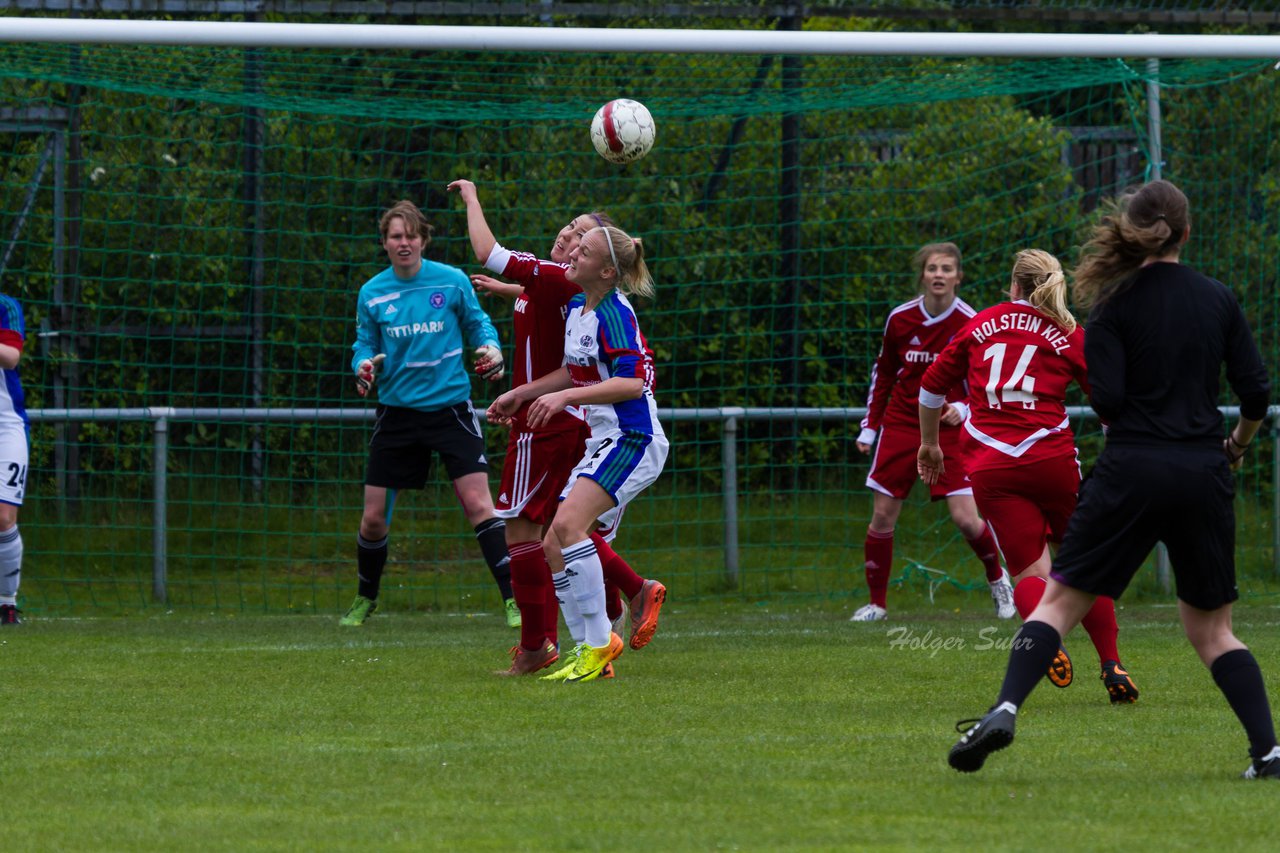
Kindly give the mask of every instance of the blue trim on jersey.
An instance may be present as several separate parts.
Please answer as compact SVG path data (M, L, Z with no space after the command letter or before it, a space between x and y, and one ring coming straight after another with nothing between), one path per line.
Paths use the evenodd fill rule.
M639 347L634 335L627 334L627 323L620 303L616 301L612 292L596 309L600 324L605 333L604 337L608 342L611 349L616 350L626 349L638 351Z
M25 319L20 304L10 296L0 294L0 328L8 329L17 332L25 338Z
M20 303L8 295L0 294L0 328L16 332L25 339L25 318ZM12 403L15 414L20 418L29 434L29 421L25 406L25 394L21 384L18 369L3 369L5 388ZM28 447L30 443L28 435Z
M646 434L628 433L623 436L606 456L605 462L593 476L587 475L596 481L612 496L616 496L617 491L631 475L644 457L646 448L652 443L653 435Z

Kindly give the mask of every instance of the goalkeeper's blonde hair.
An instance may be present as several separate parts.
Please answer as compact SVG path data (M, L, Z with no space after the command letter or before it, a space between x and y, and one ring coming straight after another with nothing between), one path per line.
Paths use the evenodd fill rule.
M1068 308L1066 279L1059 260L1050 253L1037 249L1027 249L1016 254L1011 278L1018 286L1024 299L1039 311L1047 316L1068 333L1072 332L1077 326L1077 321Z

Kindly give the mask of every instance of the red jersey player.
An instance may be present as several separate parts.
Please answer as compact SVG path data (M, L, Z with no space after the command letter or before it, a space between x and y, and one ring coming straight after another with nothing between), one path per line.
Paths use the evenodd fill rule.
M513 417L495 514L505 519L511 562L513 591L522 615L521 642L512 650L513 664L503 675L531 674L557 661L557 625L560 610L542 544L544 529L554 517L562 491L585 446L589 431L581 415L562 411L534 430L525 422L526 405ZM569 257L587 231L613 221L600 212L579 215L562 228L555 238L548 261L528 253L513 252L498 244L486 220L473 182L458 179L447 186L459 192L467 210L469 235L477 258L491 270L521 283L512 286L479 274L471 278L477 288L514 298L515 355L512 361L513 389L561 368L564 357L564 331L568 303L582 289L564 277ZM666 592L661 582L639 577L610 546L624 507L618 507L592 537L605 574L608 617L616 621L624 614L618 592L628 596L631 612L631 648L642 649L653 636ZM611 664L603 677L612 676Z
M1009 301L985 310L973 317L926 371L920 382L919 413L921 444L918 453L919 473L927 484L946 476L945 451L939 439L939 411L946 402L946 391L964 380L968 382L970 415L964 426L971 438L964 464L973 485L977 506L992 527L1017 585L1013 595L1019 613L1026 619L1043 595L1050 566L1049 541L1060 542L1076 503L1080 480L1076 447L1065 409L1065 391L1073 380L1088 392L1083 333L1066 307L1066 282L1057 259L1043 250L1026 250L1015 256ZM1135 702L1138 691L1119 662L1114 600L1100 595L1082 622L1098 652L1105 682L1113 702ZM1072 681L1070 659L1062 649L1048 672L1051 682L1063 688Z
M882 346L872 373L866 416L856 446L866 455L875 449L866 483L874 495L873 514L864 545L865 567L871 602L854 612L851 621L874 621L886 618L886 596L893 555L893 532L903 504L917 478L915 459L920 437L917 407L920 376L976 312L955 294L963 276L960 250L952 243L935 243L924 246L914 255L922 294L892 310L886 322ZM987 525L979 515L963 464L953 464L946 474L930 486L932 500L945 499L953 521L982 562L999 618L1012 618L1015 612L1009 580L1000 565L998 548ZM942 415L941 441L954 461L960 459L960 425L967 411L958 386Z

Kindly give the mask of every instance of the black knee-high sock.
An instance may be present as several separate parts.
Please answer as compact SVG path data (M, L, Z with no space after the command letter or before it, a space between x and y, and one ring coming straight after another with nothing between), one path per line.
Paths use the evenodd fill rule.
M1007 670L997 703L1008 702L1019 708L1045 675L1057 652L1062 639L1053 627L1044 622L1033 620L1025 623L1013 639Z
M1277 745L1276 737L1267 694L1260 669L1254 657L1248 649L1237 649L1222 654L1211 663L1210 671L1216 683L1243 726L1250 741L1250 753L1253 758L1262 758Z
M388 537L383 537L380 541L371 542L358 534L357 560L358 564L358 594L375 601L379 592L380 582L387 559L388 549Z
M504 600L513 598L511 578L510 560L505 535L505 524L502 519L495 517L482 522L474 528L482 553L499 588Z

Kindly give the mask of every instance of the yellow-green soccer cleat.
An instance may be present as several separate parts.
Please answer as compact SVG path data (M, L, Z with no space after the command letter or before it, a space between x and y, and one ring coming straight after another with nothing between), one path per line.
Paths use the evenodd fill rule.
M610 663L623 653L624 645L620 637L615 633L610 633L610 643L604 647L598 647L584 646L575 664L573 671L564 679L565 683L574 683L590 681L600 677L604 674Z
M556 681L563 681L572 673L583 650L586 648L585 643L578 643L570 651L561 656L560 660L563 665L558 669L545 676L540 676L539 680Z
M376 601L358 594L347 612L339 621L339 626L357 627L362 626L367 619L378 609Z
M517 603L514 598L510 598L504 600L506 623L508 627L517 629L522 627L522 617Z

